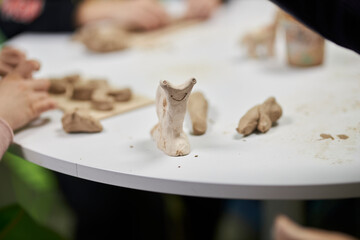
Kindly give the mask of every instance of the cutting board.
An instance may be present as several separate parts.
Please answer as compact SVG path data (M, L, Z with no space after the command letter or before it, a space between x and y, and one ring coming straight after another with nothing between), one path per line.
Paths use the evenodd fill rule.
M115 102L114 108L109 111L102 111L93 109L91 105L91 101L85 101L75 100L71 99L64 94L60 95L51 94L51 97L57 102L58 106L62 111L66 111L71 110L75 108L83 108L89 110L91 115L95 118L99 120L111 117L120 114L133 110L153 104L154 100L145 96L134 94L130 100L125 102Z

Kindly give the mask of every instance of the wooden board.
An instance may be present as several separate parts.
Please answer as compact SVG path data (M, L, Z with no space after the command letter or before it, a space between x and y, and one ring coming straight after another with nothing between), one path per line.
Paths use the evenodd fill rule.
M189 27L198 25L201 21L199 20L173 19L171 22L168 26L158 29L149 31L135 32L129 32L130 39L129 44L130 47L153 47L162 44L165 37L178 32L185 29L189 28Z
M140 95L133 94L132 98L126 102L116 102L113 110L108 111L104 111L96 110L91 107L91 101L85 101L73 100L68 97L64 94L58 95L51 94L51 97L56 100L60 109L63 111L67 111L76 108L84 108L89 110L91 115L95 118L99 120L111 117L120 114L136 109L149 105L154 103L154 100L144 96Z

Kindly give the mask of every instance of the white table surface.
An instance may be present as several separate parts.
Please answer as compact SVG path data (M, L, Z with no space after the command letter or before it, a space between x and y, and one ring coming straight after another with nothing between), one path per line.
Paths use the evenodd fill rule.
M244 55L244 50L238 47L238 38L247 31L271 21L275 8L268 1L232 1L210 21L169 36L161 47L150 49L133 49L122 52L99 55L87 52L82 46L69 40L69 35L40 35L26 34L13 39L12 44L26 51L30 57L38 58L43 64L37 77L60 76L75 72L91 77L106 77L114 85L131 87L136 92L154 97L159 81L164 79L177 83L196 76L198 82L193 89L204 92L210 104L209 129L204 136L189 136L192 151L188 156L175 158L167 156L157 148L150 135L150 130L157 122L154 105L103 120L104 131L98 134L68 134L63 131L61 123L62 111L56 110L43 114L40 120L49 120L42 126L27 128L16 133L12 150L35 164L70 175L99 182L136 189L185 195L230 198L267 199L308 199L360 197L360 55L326 42L326 61L323 66L309 69L289 68L285 63L284 44L280 37L277 46L278 57L268 60L249 60ZM275 96L283 108L284 113L277 126L265 134L254 134L245 138L238 138L235 129L241 116L252 106L262 102L269 96ZM336 140L320 140L320 133L330 133ZM346 140L337 139L336 134L345 134L350 137ZM189 133L189 118L184 123L185 131Z

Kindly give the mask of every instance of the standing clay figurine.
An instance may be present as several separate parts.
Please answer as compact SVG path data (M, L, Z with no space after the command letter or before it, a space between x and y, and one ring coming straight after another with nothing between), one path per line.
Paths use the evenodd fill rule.
M187 102L193 87L197 81L193 78L183 84L178 86L174 86L165 80L160 82L160 86L158 88L156 96L156 101L157 115L159 119L159 123L150 131L153 138L157 142L157 147L170 156L183 156L190 153L190 145L187 137L183 130L183 123L186 112Z
M206 132L207 128L207 119L208 107L208 103L204 96L201 92L195 92L190 95L190 97L188 103L188 109L192 124L193 134L196 135L202 135Z
M257 105L249 110L240 120L238 125L237 132L245 136L250 134L257 129L259 131L263 133L267 132L271 128L272 124L278 120L282 114L282 109L280 105L276 101L274 97L269 97L263 104Z
M266 48L267 52L266 51L266 56L274 56L274 46L276 34L276 24L270 24L270 25L257 29L247 34L242 38L241 43L242 44L246 46L248 51L248 56L252 58L258 58L259 56L258 49L260 46L264 46Z

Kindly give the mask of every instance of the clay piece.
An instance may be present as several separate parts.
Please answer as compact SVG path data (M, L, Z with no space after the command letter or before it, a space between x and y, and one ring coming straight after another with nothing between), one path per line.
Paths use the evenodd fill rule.
M269 97L263 104L257 105L249 110L240 120L238 125L237 132L242 135L246 136L250 134L257 129L259 131L263 133L267 132L271 127L282 115L282 109L280 105L276 101L275 97Z
M69 89L69 91L72 90L73 86L80 83L82 81L80 75L76 74L72 75L68 75L64 77L60 78L51 78L50 81L51 85L50 83L49 93L54 94L65 94Z
M276 24L270 24L270 25L258 28L248 33L242 38L241 43L243 45L247 47L248 53L247 51L248 56L252 58L256 58L260 57L259 51L261 47L265 48L267 52L263 55L269 57L274 56L274 46L276 34Z
M197 81L193 78L178 86L174 86L167 81L160 81L160 84L157 90L156 99L156 109L159 122L151 131L152 138L157 142L157 147L170 156L183 156L190 153L190 145L187 136L183 130L183 123L186 112L187 104L190 95L193 87Z
M342 140L345 140L349 138L350 137L344 134L340 134L336 136Z
M201 92L195 92L190 95L188 103L188 111L191 119L192 125L193 135L202 135L206 132L207 128L207 119L208 107L208 103L204 96Z
M114 23L106 22L101 22L94 24L85 26L79 31L75 37L75 39L80 41L86 46L88 50L95 52L102 53L117 51L122 50L128 48L129 37L127 32L120 26Z
M115 101L118 102L123 102L128 101L130 100L132 96L132 92L130 88L125 88L123 89L113 89L108 91L108 95L114 97Z
M66 112L62 118L62 125L65 132L70 133L93 133L100 132L104 129L103 128L100 122L96 119L91 116L87 110L81 109L73 109L72 111Z
M73 85L78 83L82 81L81 76L78 74L71 74L73 75L68 75L62 78L62 82L63 81L71 85Z
M62 94L66 93L66 92L68 85L66 82L59 79L50 79L50 86L48 92L54 94Z
M320 137L323 139L321 140L328 139L334 140L334 137L332 135L324 133L322 133L321 135L320 133Z
M94 85L86 83L78 83L80 84L75 84L73 88L72 99L76 100L80 100L84 101L87 100L91 100L92 96L93 93L96 88Z
M102 111L108 111L113 109L114 107L114 99L111 97L107 95L107 90L105 89L97 89L92 95L91 104L92 102L92 108Z
M109 87L108 82L106 79L89 79L87 82L88 85L93 86L93 87L98 89L99 88L107 88Z

